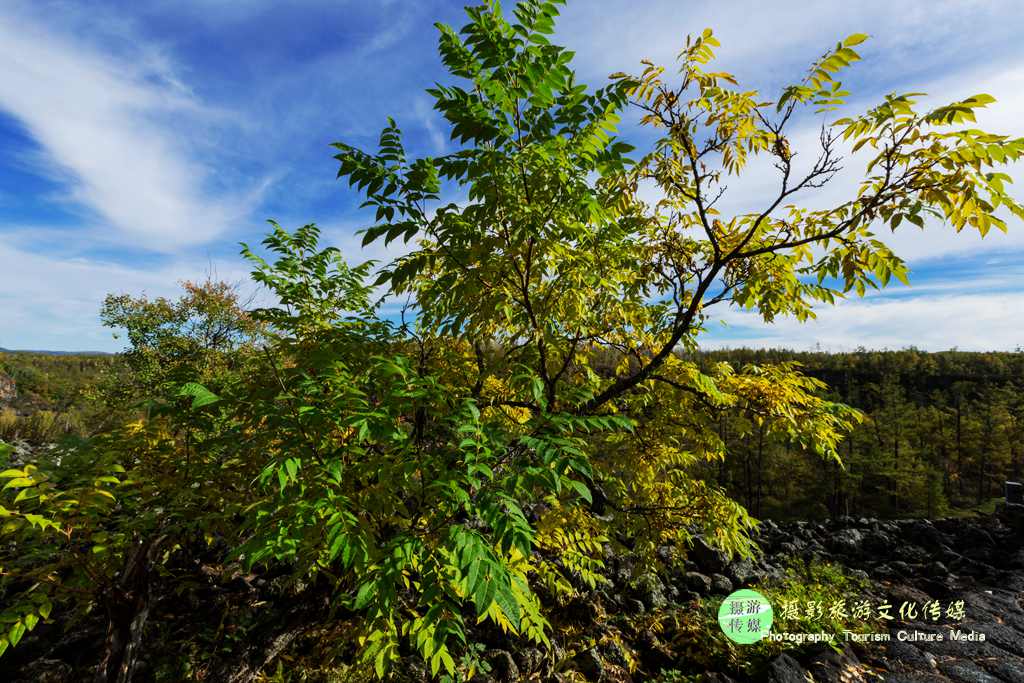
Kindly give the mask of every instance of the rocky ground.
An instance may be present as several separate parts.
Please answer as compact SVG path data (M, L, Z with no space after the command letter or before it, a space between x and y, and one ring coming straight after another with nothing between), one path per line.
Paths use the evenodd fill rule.
M562 637L547 654L498 632L483 630L472 636L486 645L483 657L491 671L477 676L476 683L527 681L598 681L603 683L708 681L716 683L838 681L889 681L893 683L1024 683L1024 534L1014 532L999 516L967 519L887 521L843 518L822 523L761 524L757 540L766 553L756 561L731 561L699 540L680 569L636 577L634 557L609 553L606 559L607 584L554 611ZM173 680L159 662L181 659L180 652L161 653L161 641L176 642L187 632L198 653L214 653L190 675L208 681L252 681L277 653L288 652L289 667L314 660L326 634L304 630L304 610L323 610L323 596L287 592L273 576L239 578L236 572L202 566L197 574L206 582L187 594L157 601L147 629L147 654L135 680ZM754 672L740 673L736 665L701 664L708 637L722 637L716 626L688 621L698 603L713 604L738 587L757 587L778 578L793 558L839 563L862 580L872 601L891 603L894 619L877 630L890 633L890 642L856 643L837 648L808 644L766 660ZM59 627L40 628L0 662L0 679L30 683L90 680L91 658L102 634L102 621L61 633ZM963 600L963 619L929 619L923 614L902 620L896 610L903 601L921 605L935 599L944 606ZM420 683L428 678L414 656L406 656L397 667L396 680ZM226 615L244 625L243 646L225 647ZM957 642L948 636L953 626L977 639ZM335 676L303 677L279 680L336 681ZM914 634L915 641L901 639L901 633Z
M796 658L785 653L774 660L760 679L777 683L805 683L809 681L887 681L893 683L1024 683L1024 536L1010 528L1003 518L883 521L845 518L822 524L802 523L780 526L767 522L760 539L768 554L756 572L787 556L818 556L867 575L872 596L893 605L893 620L888 623L889 642L849 645L841 653L826 647L804 649ZM937 600L944 612L936 621L920 613L902 619L896 611L903 602L921 605ZM963 619L948 619L946 612L950 604L963 600ZM709 571L720 568L708 562L708 552L693 557L699 568ZM953 630L972 639L952 640ZM723 682L732 679L720 674L708 678Z
M842 682L943 683L1024 683L1024 534L1014 532L1002 517L894 521L842 518L820 523L799 522L781 525L765 520L756 539L766 553L756 561L732 561L699 540L685 562L685 571L664 575L648 575L635 580L630 556L607 556L608 585L576 607L583 615L580 638L594 640L595 646L551 667L535 649L491 649L492 673L479 681L553 680L622 681L704 681L718 683L765 681L772 683ZM680 605L683 613L698 600L714 602L739 587L754 587L780 577L793 558L840 564L867 586L861 595L874 605L890 603L893 620L881 623L874 631L889 634L890 642L852 643L833 648L826 645L805 645L781 654L755 672L737 673L737 669L701 672L687 652L686 639L696 635L672 624L659 630L642 628L645 613L653 615ZM921 614L903 619L897 611L904 602L920 606L937 600L943 612L936 621ZM962 600L964 617L949 619L947 609ZM404 680L426 680L410 661ZM965 634L973 640L950 640L951 630ZM636 668L629 673L629 654ZM561 649L556 645L556 662Z

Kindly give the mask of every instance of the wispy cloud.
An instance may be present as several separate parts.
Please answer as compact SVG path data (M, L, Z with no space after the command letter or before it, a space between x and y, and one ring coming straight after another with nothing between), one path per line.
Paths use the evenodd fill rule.
M260 182L233 195L223 191L215 197L209 185L214 171L200 157L196 129L222 116L193 97L153 51L139 53L137 62L110 55L79 39L45 28L35 15L9 9L0 13L0 86L0 108L16 119L40 146L31 159L41 173L60 179L65 189L59 197L110 227L122 243L160 251L173 251L212 240L245 215L262 188Z
M806 350L820 346L823 350L848 351L859 347L899 349L912 346L926 350L1013 350L1024 346L1024 339L1019 318L1014 312L1024 310L1024 292L1011 292L938 295L896 299L874 298L841 302L836 306L819 309L817 320L806 323L787 318L766 326L757 316L729 309L718 317L729 325L725 328L715 324L708 325L707 345L717 347L788 348Z
M100 327L98 321L101 304L107 293L176 297L179 293L178 280L201 280L210 275L229 282L243 282L248 280L248 267L240 260L177 260L158 266L133 265L89 258L62 258L16 248L0 242L0 270L3 274L3 285L0 290L0 347L84 350L119 350L125 344L114 339L110 330Z

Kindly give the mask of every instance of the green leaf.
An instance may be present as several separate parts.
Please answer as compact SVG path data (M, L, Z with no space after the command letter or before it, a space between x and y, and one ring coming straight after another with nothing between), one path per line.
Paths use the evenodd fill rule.
M19 620L11 628L8 634L8 638L12 646L16 646L26 631L26 627L24 623Z
M363 609L372 601L377 589L376 581L367 581L360 585L354 605L354 609L359 610Z
M510 589L506 584L503 583L495 589L494 600L511 623L518 629L520 625L521 615L518 603Z
M33 613L29 613L24 616L25 627L28 631L32 631L39 621L39 616Z
M593 503L592 495L588 487L581 481L569 479L568 482L569 486L577 492L579 496L589 504Z
M193 382L188 382L182 386L177 395L181 397L191 396L193 399L191 406L193 409L202 407L216 402L220 400L218 396L199 383Z

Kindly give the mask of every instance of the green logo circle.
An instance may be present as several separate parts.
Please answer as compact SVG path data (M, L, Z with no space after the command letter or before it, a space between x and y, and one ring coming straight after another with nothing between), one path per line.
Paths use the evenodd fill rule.
M773 609L768 600L754 590L742 589L732 593L723 601L718 614L719 624L727 637L739 644L753 644L765 636L770 630L773 620Z

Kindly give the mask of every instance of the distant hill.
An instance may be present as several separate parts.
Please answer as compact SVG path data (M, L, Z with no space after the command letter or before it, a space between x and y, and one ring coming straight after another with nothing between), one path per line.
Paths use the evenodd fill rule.
M49 350L27 349L9 349L0 347L0 353L25 353L49 355L60 356L101 356L114 355L113 353L100 351L59 351Z

